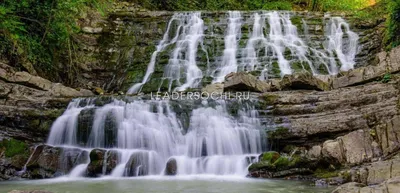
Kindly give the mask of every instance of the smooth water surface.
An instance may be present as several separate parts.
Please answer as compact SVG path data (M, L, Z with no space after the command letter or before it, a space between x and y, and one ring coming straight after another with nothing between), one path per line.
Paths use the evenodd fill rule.
M45 190L57 193L327 193L332 191L334 187L325 188L310 186L311 182L278 180L260 180L235 177L219 177L203 175L201 176L169 177L153 176L130 178L106 178L92 179L84 178L72 180L65 178L60 178L47 180L0 182L0 192L5 193L15 189L22 190Z

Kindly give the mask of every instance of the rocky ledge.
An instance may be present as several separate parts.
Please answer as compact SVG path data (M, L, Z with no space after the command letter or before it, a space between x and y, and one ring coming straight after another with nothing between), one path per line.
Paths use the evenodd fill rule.
M254 88L268 88L268 92L259 89L261 102L259 107L259 111L267 131L271 149L286 159L283 166L277 167L276 164L282 164L274 160L268 159L264 156L260 157L260 161L249 167L250 176L260 178L314 178L317 185L335 185L350 182L357 182L340 188L335 192L345 192L351 189L353 193L365 190L376 191L378 186L391 192L397 192L397 189L388 190L395 185L398 189L397 181L400 174L399 170L400 131L399 96L400 82L398 78L400 60L399 58L400 48L395 48L389 53L383 52L378 54L379 65L362 67L333 77L311 76L307 73L288 76L280 80L272 80L268 82L263 82L264 87L255 87L253 83L249 84L245 81L236 81L235 88L244 88L250 86ZM229 77L223 89L233 88L229 82L233 79L243 79L244 74L236 74ZM272 154L269 152L264 155Z
M16 70L5 62L0 61L0 138L10 138L32 142L42 142L44 141L52 123L58 116L60 116L67 105L72 98L95 95L91 91L84 89L74 89L63 85L59 83L54 83L48 80L35 75L32 75L27 72Z

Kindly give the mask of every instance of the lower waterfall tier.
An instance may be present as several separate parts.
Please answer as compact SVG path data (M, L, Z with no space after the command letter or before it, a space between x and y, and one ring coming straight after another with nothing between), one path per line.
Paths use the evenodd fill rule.
M64 114L57 119L52 126L48 144L37 147L26 165L28 169L40 164L37 160L47 156L46 151L58 151L53 156L58 156L55 160L54 166L61 176L67 174L71 177L83 176L96 177L109 175L115 177L153 175L185 175L200 174L223 175L235 175L246 176L249 164L256 160L259 154L265 149L264 132L258 119L257 111L253 109L250 101L181 101L177 104L172 101L148 100L132 100L128 103L123 100L111 99L108 104L100 104L100 100L92 99L75 99L70 104Z

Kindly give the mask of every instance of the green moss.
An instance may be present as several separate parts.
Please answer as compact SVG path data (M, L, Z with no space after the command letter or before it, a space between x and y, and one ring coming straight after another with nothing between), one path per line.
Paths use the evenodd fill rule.
M281 70L280 69L278 62L273 62L272 65L272 70L271 68L272 75L276 77L280 77Z
M285 156L281 156L283 157L279 157L273 164L278 170L282 170L287 169L289 168L290 162L289 158Z
M282 139L289 135L290 134L289 129L285 127L280 126L275 129L277 130L273 130L267 131L268 137L270 139Z
M320 169L320 168L316 170L314 174L316 177L321 178L330 178L339 176L339 172L337 171L332 171L324 169Z
M270 163L274 163L278 159L280 158L280 154L279 153L274 151L269 151L271 152L266 152L262 154L261 161L266 161Z
M12 139L6 139L0 142L0 148L3 149L4 147L5 151L5 156L8 157L12 157L18 155L25 154L29 154L28 151L28 147L26 143L18 140Z
M290 19L293 25L297 26L297 28L298 28L302 26L302 18L299 16L292 16L294 17L290 17L292 18Z
M251 171L263 169L270 170L275 170L275 166L269 162L265 161L263 162L259 162L251 164L248 170Z
M271 105L276 103L279 97L279 95L266 93L266 94L263 95L262 98L265 102L267 105Z

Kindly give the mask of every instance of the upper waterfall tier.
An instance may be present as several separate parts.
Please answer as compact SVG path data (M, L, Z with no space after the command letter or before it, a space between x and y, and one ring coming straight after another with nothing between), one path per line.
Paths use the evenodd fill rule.
M123 176L153 175L163 175L170 160L174 161L176 170L178 175L202 174L229 175L235 175L246 176L249 162L265 149L264 132L257 117L257 113L249 102L233 101L182 101L134 100L130 102L115 99L111 99L108 104L99 106L99 99L75 99L70 104L64 114L57 119L52 126L48 141L48 145L66 147L65 153L61 156L70 156L67 148L79 149L90 153L90 164L96 163L96 152L104 151L106 155L99 161L106 163L111 155L115 156L115 167L110 169L108 173L104 170L102 175ZM86 157L75 163L75 169L70 172L70 176L79 175L84 175L86 169L90 170L88 158ZM89 153L81 154L88 157Z
M127 93L137 93L141 91L182 91L188 88L198 88L207 83L214 82L223 82L226 75L232 72L246 71L258 76L262 80L279 77L298 71L306 70L316 74L336 74L340 71L346 71L354 68L356 64L356 56L360 49L358 44L359 36L351 30L350 26L342 17L331 17L326 15L316 22L294 12L245 12L231 11L216 18L205 16L200 12L175 13L167 24L163 37L159 42L151 56L151 58L141 82L134 84ZM311 27L315 33L310 33Z

